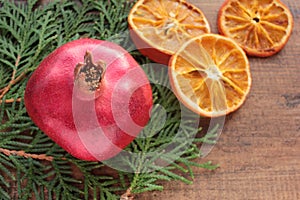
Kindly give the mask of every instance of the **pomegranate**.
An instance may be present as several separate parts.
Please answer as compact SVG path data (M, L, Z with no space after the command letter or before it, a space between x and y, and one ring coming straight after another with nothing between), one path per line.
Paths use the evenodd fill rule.
M27 84L24 98L27 111L34 123L46 134L59 145L72 155L77 158L90 161L100 161L108 159L114 156L124 149L140 132L149 120L149 116L152 106L152 94L151 87L146 75L142 69L126 50L118 45L110 42L93 39L79 39L63 45L57 49L45 58L31 76Z

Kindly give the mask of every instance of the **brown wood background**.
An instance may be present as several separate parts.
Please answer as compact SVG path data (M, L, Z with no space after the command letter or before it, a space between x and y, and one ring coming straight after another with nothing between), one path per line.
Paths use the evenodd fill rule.
M196 174L193 185L189 185L179 182L162 182L165 188L164 192L152 192L136 196L136 200L154 200L158 199L169 200L258 200L300 200L300 0L282 0L292 11L294 18L294 28L291 38L285 47L279 54L265 59L259 58L250 58L253 83L251 92L246 102L241 109L226 118L224 130L217 144L209 155L204 159L199 159L199 163L209 160L220 164L220 168L212 172L195 169ZM188 0L201 8L211 24L212 32L217 33L217 13L224 0Z

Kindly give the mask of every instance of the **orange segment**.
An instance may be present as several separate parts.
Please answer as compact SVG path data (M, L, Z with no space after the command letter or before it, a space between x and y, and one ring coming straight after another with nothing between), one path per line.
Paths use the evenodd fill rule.
M215 117L225 115L238 109L244 102L251 86L251 79L249 63L246 55L239 45L231 39L217 34L205 34L194 38L187 42L171 57L169 65L170 66L169 75L172 88L179 100L186 106L196 113L202 116Z
M201 35L201 34L210 32L209 25L204 15L200 9L189 3L184 0L139 0L133 7L128 17L128 21L129 25L132 30L132 39L141 52L153 60L162 63L167 64L168 58L177 51L184 42L193 37ZM152 54L151 49L156 49L158 52Z
M282 49L287 42L291 34L293 25L293 18L291 13L287 7L279 0L256 0L252 1L246 0L226 0L219 12L218 23L218 27L221 34L232 38L241 45L244 50L250 55L265 57L273 55Z

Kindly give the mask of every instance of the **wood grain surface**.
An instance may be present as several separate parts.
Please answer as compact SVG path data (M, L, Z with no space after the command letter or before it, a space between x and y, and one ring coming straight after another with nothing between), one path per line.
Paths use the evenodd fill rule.
M154 200L158 199L171 200L249 200L300 200L300 0L282 0L292 11L294 19L294 28L291 38L283 50L278 54L268 58L249 58L250 62L253 82L251 92L247 100L241 109L226 118L225 126L217 144L209 155L203 159L199 159L199 163L210 160L214 163L218 163L221 167L213 172L197 169L193 185L189 185L179 182L162 182L165 188L164 192L154 192L137 195L136 200ZM211 25L212 32L217 33L217 13L224 0L188 0L203 10Z

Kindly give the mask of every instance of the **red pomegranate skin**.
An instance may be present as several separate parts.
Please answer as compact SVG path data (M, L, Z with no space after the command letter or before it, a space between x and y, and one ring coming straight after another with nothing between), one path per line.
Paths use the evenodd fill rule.
M145 73L135 60L122 47L110 42L93 39L79 39L63 45L57 49L45 58L31 76L26 87L24 99L26 108L29 115L35 124L54 141L72 155L79 159L91 161L99 161L106 160L116 155L130 143L140 132L149 120L149 116L152 106L152 93L150 84ZM78 63L83 63L87 51L92 53L94 63L100 60L106 64L106 68L93 99L85 99L73 94L76 89L74 71Z

